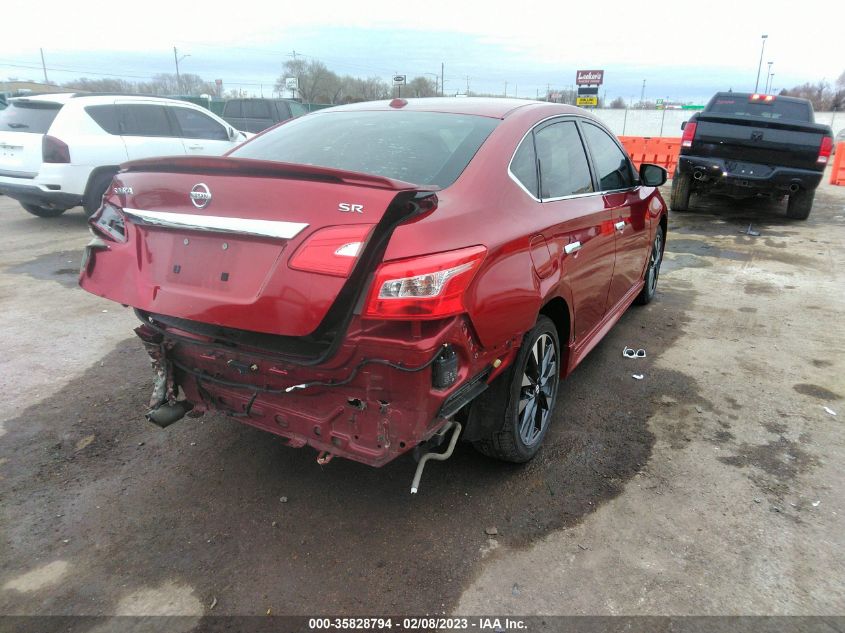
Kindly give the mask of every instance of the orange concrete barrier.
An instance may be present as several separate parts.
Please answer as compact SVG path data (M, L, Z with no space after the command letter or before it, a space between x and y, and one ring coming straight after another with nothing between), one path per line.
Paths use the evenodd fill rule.
M676 137L640 137L622 136L618 138L637 168L643 163L650 163L657 164L667 169L671 176L675 169L679 155L681 139Z
M845 186L845 143L837 143L836 150L830 178L830 184L841 186Z

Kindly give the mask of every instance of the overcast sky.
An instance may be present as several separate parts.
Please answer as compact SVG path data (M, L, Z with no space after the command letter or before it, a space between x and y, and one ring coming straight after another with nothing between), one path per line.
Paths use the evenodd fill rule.
M388 78L395 72L411 75L440 72L440 63L445 63L446 92L464 91L468 81L472 91L504 93L528 98L544 93L547 85L564 88L573 84L576 69L605 69L605 96L638 100L644 78L646 97L702 101L718 89L753 90L760 56L761 34L768 34L760 82L762 88L770 60L776 89L824 79L832 83L845 69L845 0L734 0L690 1L608 0L571 4L559 1L545 3L450 0L405 1L331 0L257 3L162 0L126 1L110 5L92 0L5 0L0 38L0 78L43 79L38 48L43 47L50 81L61 82L80 77L116 76L128 79L145 79L159 72L174 72L173 45L179 48L182 71L201 75L205 80L222 79L226 89L239 87L267 95L291 51L320 60L337 73Z

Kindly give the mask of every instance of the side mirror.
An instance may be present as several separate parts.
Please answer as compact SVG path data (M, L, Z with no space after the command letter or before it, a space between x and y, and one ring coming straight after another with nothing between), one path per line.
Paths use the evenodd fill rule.
M682 131L685 129L687 122L688 121L683 121L680 126Z
M231 126L229 129L228 127L229 140L231 141L235 141L239 140L239 132L233 128Z
M639 173L641 182L643 186L657 187L662 185L667 181L668 173L666 169L658 165L646 163L640 165Z

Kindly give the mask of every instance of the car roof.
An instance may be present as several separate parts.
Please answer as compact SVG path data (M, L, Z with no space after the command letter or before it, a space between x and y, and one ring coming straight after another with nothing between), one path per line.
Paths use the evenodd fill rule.
M510 98L497 98L471 97L463 98L448 97L444 98L421 98L401 99L406 103L400 107L390 105L396 101L377 101L358 103L334 107L318 111L320 113L343 111L381 111L396 110L446 113L483 116L503 119L518 109L534 106L544 106L557 105L561 114L583 114L583 110L575 107L538 101Z
M161 97L151 95L115 93L97 94L75 93L52 93L48 94L30 95L13 98L9 101L23 101L30 102L34 101L67 104L71 102L87 105L97 105L112 104L116 102L142 102L146 103L155 102L166 104L177 104L190 107L204 109L201 105L175 98Z
M42 94L35 94L18 96L18 97L9 98L9 102L36 102L57 103L64 104L70 101L75 95L75 93L46 93Z

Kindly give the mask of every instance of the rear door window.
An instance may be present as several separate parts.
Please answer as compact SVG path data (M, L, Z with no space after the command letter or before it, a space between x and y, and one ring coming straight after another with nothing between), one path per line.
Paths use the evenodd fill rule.
M615 142L605 131L594 125L585 122L582 127L590 149L599 182L599 188L602 192L629 188L634 185L633 171L629 160Z
M7 108L0 110L0 131L9 131L39 134L46 134L62 106L62 104L48 102L28 101L10 101Z
M270 106L269 102L257 100L249 100L243 102L243 118L267 119L271 119Z
M121 134L127 136L138 136L167 137L176 136L171 127L165 106L150 104L127 104L119 106Z
M544 126L534 134L539 167L541 199L551 199L593 192L593 187L588 162L581 139L574 121L563 121Z
M179 107L174 107L173 110L182 133L181 137L186 138L216 140L228 140L228 132L222 125L210 117L199 111L187 108Z
M120 122L118 112L118 107L114 105L98 105L96 106L88 106L84 109L92 119L106 132L113 135L120 135Z

